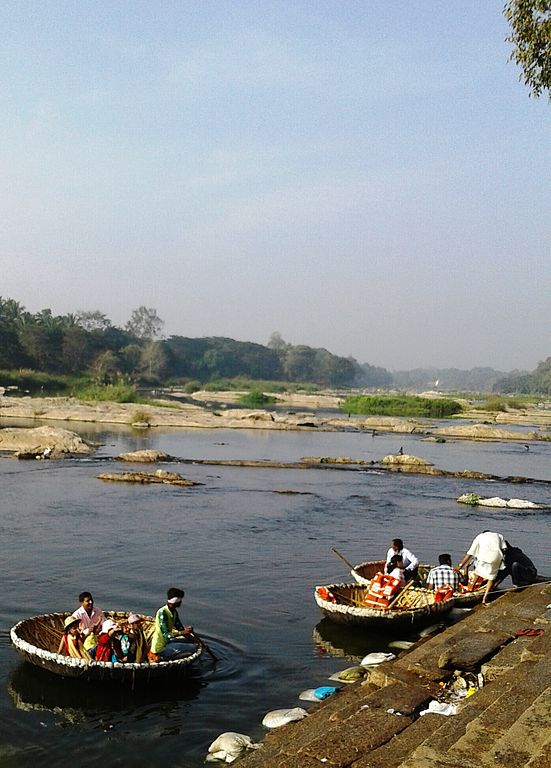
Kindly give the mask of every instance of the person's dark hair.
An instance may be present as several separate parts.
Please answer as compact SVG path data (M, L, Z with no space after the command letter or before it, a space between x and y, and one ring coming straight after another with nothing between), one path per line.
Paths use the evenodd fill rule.
M82 603L86 597L87 598L93 599L91 593L87 591L84 591L80 593L78 597L79 602Z
M184 591L178 588L173 587L168 589L167 594L167 599L178 598L183 598L184 596Z
M389 565L391 569L398 566L398 563L403 563L403 559L401 555L397 554L393 555L395 556L392 556L389 562Z
M404 547L403 542L400 538L396 538L392 540L392 545L398 547L401 551Z
M438 555L439 564L442 565L452 565L452 562L450 554L445 553Z

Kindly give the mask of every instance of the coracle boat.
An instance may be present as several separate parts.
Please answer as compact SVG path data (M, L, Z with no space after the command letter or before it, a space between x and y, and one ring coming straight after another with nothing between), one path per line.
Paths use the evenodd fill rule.
M377 573L384 571L386 563L383 559L378 561L366 561L355 566L351 573L357 583L364 586L368 586ZM485 583L480 586L470 591L462 591L454 593L455 603L455 607L469 607L482 601L485 588ZM432 566L424 564L420 564L418 568L419 579L423 585L426 581L426 578Z
M377 561L367 561L354 566L353 570L351 570L351 574L356 582L366 587L378 572L384 572L386 564L386 560L379 560ZM423 564L418 565L419 579L424 583L428 574L432 566Z
M58 675L89 681L110 681L134 684L142 681L146 682L186 674L202 653L203 647L199 642L196 646L190 643L190 654L182 658L154 663L146 662L139 663L105 662L68 657L57 653L60 640L63 634L64 620L72 614L66 612L46 614L22 620L12 627L10 633L11 639L19 655L29 663ZM118 622L123 622L128 618L129 612L104 612L106 617ZM144 634L149 635L155 619L145 616L142 623Z
M333 622L355 626L391 629L408 625L430 623L449 612L455 603L455 597L451 597L438 601L433 590L417 587L404 588L400 594L385 608L378 608L368 605L371 596L368 588L358 584L333 584L315 587L314 599L324 615Z

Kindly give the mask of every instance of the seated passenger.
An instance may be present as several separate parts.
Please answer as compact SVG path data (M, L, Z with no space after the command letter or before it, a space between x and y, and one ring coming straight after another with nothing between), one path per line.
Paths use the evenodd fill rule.
M430 570L426 581L427 587L431 588L435 591L442 587L449 586L456 592L459 590L459 573L452 566L451 556L446 553L438 555L439 566L435 567Z
M107 619L102 623L101 631L98 636L98 640L95 657L96 661L110 662L122 660L122 651L120 641L117 635L121 630L121 626L111 619Z
M126 631L129 642L129 647L127 653L127 660L130 662L141 663L147 661L147 641L141 625L143 618L140 614L130 613L128 617ZM124 651L124 646L121 642Z
M397 538L391 541L391 546L387 552L386 561L386 572L390 573L390 561L393 556L398 554L401 555L404 563L404 577L406 581L417 577L418 571L419 560L409 549L405 548L401 539Z
M156 612L155 627L151 647L147 657L153 662L170 660L189 653L189 643L180 641L193 632L193 626L184 627L180 620L177 609L181 605L184 594L183 590L176 588L170 588L167 593L167 603Z
M64 620L64 632L58 648L57 653L61 655L65 655L74 658L88 659L90 658L83 646L83 641L79 629L79 620L72 616L70 616Z
M102 610L94 606L94 601L90 592L81 592L79 596L80 607L72 613L79 620L81 633L85 638L93 632L99 633L102 623L106 620Z
M401 555L395 553L391 558L388 564L389 576L400 580L400 587L404 587L406 583L406 579L404 574L405 568L403 560Z

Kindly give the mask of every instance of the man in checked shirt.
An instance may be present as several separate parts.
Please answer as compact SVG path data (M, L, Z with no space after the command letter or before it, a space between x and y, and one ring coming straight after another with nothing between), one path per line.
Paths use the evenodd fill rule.
M439 566L432 568L427 577L427 586L435 590L444 586L452 586L454 593L459 589L459 574L452 566L451 556L446 553L438 555Z

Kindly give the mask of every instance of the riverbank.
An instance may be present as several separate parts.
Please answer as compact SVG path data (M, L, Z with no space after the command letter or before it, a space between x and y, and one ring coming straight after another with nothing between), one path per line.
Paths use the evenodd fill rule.
M547 583L507 593L493 601L488 607L479 606L465 619L403 653L395 660L370 669L364 681L351 684L314 708L305 719L268 732L261 748L241 759L239 763L244 768L313 768L322 765L338 768L466 768L525 766L539 768L551 765L548 752L551 747L551 584ZM431 712L420 716L433 700L442 698L444 689L455 673L477 680L473 694L458 701L456 714L445 716Z
M87 402L68 397L4 397L0 399L0 427L14 420L59 421L126 425L144 429L157 427L215 429L234 429L348 431L386 432L424 435L438 439L489 440L526 442L551 440L551 412L536 410L512 413L486 414L476 411L463 413L460 418L479 421L474 424L463 424L454 419L445 427L434 420L392 417L351 417L338 411L340 399L333 395L279 395L280 403L278 410L251 409L234 407L235 393L214 393L196 392L193 396L176 399L156 400L151 404L101 402ZM540 428L522 431L518 429L505 429L497 424L536 425Z

